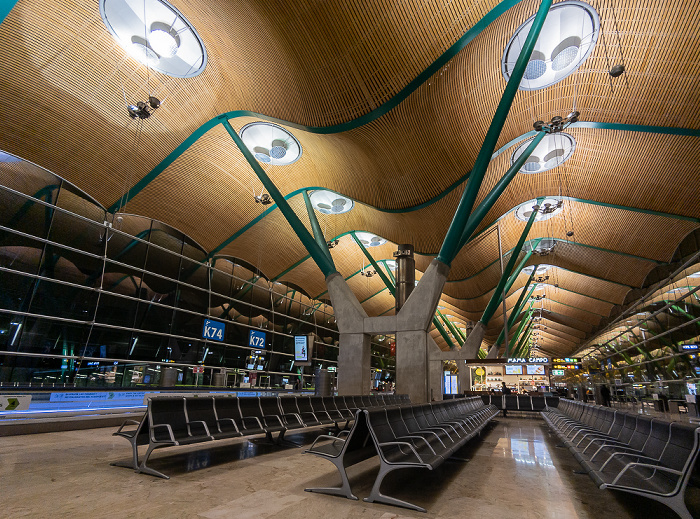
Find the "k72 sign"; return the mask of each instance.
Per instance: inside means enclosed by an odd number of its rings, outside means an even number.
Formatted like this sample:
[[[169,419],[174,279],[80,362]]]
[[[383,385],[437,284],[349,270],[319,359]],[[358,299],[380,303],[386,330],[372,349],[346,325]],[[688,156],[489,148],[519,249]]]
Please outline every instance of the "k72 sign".
[[[225,324],[221,322],[205,319],[202,333],[202,337],[205,339],[213,340],[222,342],[224,340]]]

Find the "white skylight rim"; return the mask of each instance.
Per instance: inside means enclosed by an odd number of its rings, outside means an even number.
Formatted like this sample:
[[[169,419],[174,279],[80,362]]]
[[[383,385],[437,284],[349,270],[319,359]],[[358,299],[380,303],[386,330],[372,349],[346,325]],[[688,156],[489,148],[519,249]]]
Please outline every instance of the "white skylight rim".
[[[355,235],[366,248],[380,246],[387,242],[387,240],[383,238],[372,233],[366,232],[355,232]]]
[[[539,243],[534,249],[535,254],[550,253],[554,248],[556,244],[556,239],[550,238],[543,238]],[[529,252],[533,250],[531,241],[529,241],[524,244],[523,249],[525,252]]]
[[[124,50],[137,61],[159,72],[172,77],[185,78],[197,76],[205,69],[207,61],[206,49],[202,40],[191,23],[174,7],[165,0],[100,0],[100,14],[108,30]]]
[[[299,160],[302,154],[302,148],[300,143],[290,132],[278,125],[263,121],[257,121],[245,125],[240,132],[241,139],[258,161],[269,165],[289,165]]]
[[[397,266],[397,262],[394,260],[388,259],[383,261],[385,262],[385,263],[390,270],[396,270]]]
[[[536,275],[541,275],[546,273],[551,267],[551,265],[545,264],[541,265],[538,265],[536,273]],[[530,265],[530,266],[525,267],[522,269],[522,273],[524,273],[528,275],[531,275],[535,267],[534,265]]]
[[[587,3],[576,0],[568,0],[554,5],[550,9],[537,41],[519,88],[521,90],[539,90],[555,84],[573,73],[588,58],[596,44],[600,29],[600,19],[595,9]],[[535,18],[534,14],[517,29],[507,45],[502,58],[502,71],[504,78],[508,81]]]
[[[565,132],[549,133],[544,137],[519,171],[520,173],[529,174],[539,173],[550,170],[566,162],[572,155],[576,147],[576,142],[573,136]],[[527,148],[535,137],[533,137],[522,142],[514,151],[511,157],[511,165],[514,164]]]
[[[311,203],[315,210],[323,214],[341,214],[349,212],[354,206],[354,201],[351,199],[343,196],[331,191],[325,190],[312,191],[309,196]]]
[[[539,222],[547,220],[561,213],[563,209],[563,204],[561,204],[561,198],[554,197],[550,197],[544,199],[539,205],[538,215],[535,218],[535,222]],[[537,205],[537,200],[533,199],[520,205],[516,210],[516,218],[527,223],[534,209],[532,208]]]

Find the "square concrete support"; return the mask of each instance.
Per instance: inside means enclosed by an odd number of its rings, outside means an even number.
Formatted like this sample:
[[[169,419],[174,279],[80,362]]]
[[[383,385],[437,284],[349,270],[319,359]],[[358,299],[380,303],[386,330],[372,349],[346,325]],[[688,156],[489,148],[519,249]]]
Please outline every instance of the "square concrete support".
[[[340,333],[337,378],[339,395],[364,395],[369,394],[371,386],[370,367],[371,350],[370,345],[370,335],[359,333]]]
[[[429,401],[439,401],[443,400],[444,388],[443,361],[430,360],[429,363],[428,383],[429,391]]]
[[[428,403],[429,395],[427,351],[427,344],[428,334],[424,331],[413,331],[396,331],[396,338],[397,347],[396,356],[396,392],[402,394],[408,394],[412,403]]]
[[[463,395],[465,391],[471,391],[472,383],[471,370],[470,366],[466,364],[464,360],[457,361],[458,369],[458,375],[460,391]]]

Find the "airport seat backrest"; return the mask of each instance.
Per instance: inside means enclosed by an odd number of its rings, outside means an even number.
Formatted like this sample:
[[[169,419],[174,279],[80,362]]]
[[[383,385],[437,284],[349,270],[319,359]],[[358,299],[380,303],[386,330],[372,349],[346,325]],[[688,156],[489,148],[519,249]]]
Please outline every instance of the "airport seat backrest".
[[[214,406],[214,401],[213,397],[189,397],[185,399],[185,412],[187,421],[191,422],[196,421],[205,422],[210,433],[221,432],[218,422]]]

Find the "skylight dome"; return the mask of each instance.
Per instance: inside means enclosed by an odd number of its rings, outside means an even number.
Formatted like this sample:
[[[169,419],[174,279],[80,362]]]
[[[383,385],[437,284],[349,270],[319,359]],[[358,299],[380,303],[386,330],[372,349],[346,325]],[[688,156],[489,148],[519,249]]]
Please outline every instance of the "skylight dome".
[[[539,243],[534,249],[534,253],[543,256],[549,254],[554,248],[556,244],[556,240],[552,238],[543,238]],[[532,248],[533,241],[529,241],[524,244],[523,249],[526,252],[531,252]]]
[[[384,260],[385,263],[390,270],[396,270],[397,266],[397,262],[394,260]]]
[[[258,161],[268,164],[275,165],[288,165],[293,163],[301,157],[302,151],[301,145],[298,141],[290,132],[278,125],[262,121],[257,121],[246,125],[241,129],[240,134],[241,139],[253,154]]]
[[[385,244],[387,240],[371,233],[367,232],[356,232],[355,235],[365,247],[374,247],[379,246]]]
[[[311,193],[309,198],[314,209],[324,214],[340,214],[348,212],[353,208],[354,202],[350,199],[331,191],[323,190],[319,190]]]
[[[520,173],[531,174],[543,172],[554,168],[560,165],[570,158],[575,149],[576,143],[575,139],[569,134],[562,132],[548,134],[544,137],[519,171]],[[516,148],[511,157],[511,164],[515,163],[530,144],[535,137],[524,141]]]
[[[100,0],[100,13],[107,28],[120,45],[137,61],[157,71],[170,76],[184,78],[196,76],[204,70],[207,60],[206,50],[201,39],[193,27],[177,9],[164,0]]]
[[[545,265],[538,265],[536,273],[537,275],[541,275],[547,272],[551,266],[552,265],[543,264]],[[522,273],[524,273],[528,275],[532,274],[533,271],[535,267],[533,264],[522,269]]]
[[[527,66],[519,88],[523,90],[538,90],[555,84],[574,72],[588,58],[596,43],[600,28],[600,21],[597,13],[593,7],[583,2],[575,0],[569,0],[555,4],[551,7]],[[534,15],[518,28],[506,47],[502,60],[502,72],[507,82],[510,77],[535,17]]]
[[[563,200],[559,198],[545,198],[539,205],[538,215],[535,218],[535,222],[538,222],[550,219],[560,213],[563,209]],[[534,209],[533,209],[537,204],[537,200],[533,199],[519,206],[516,210],[516,217],[520,220],[527,222],[529,219]]]

